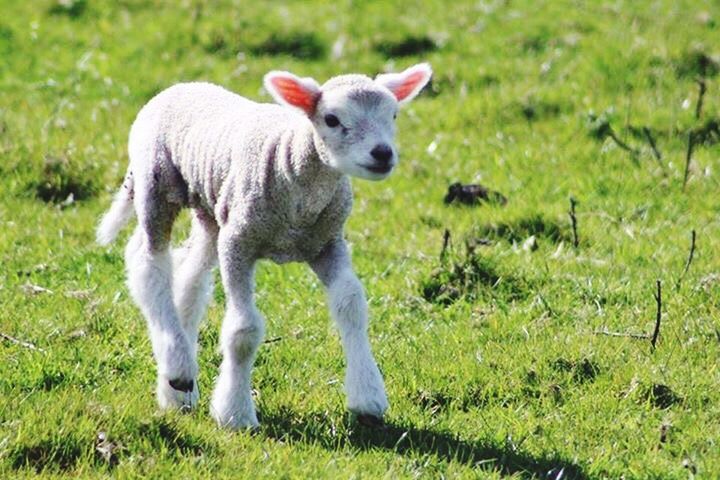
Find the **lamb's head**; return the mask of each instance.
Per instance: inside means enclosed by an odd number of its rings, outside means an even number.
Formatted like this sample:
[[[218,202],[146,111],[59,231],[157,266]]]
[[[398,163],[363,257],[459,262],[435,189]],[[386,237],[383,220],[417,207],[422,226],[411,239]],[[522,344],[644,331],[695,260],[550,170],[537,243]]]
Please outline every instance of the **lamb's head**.
[[[394,143],[395,129],[395,119],[399,106],[412,100],[430,80],[432,73],[429,64],[418,64],[400,73],[378,75],[374,80],[362,75],[344,75],[332,78],[321,86],[311,78],[300,78],[288,72],[270,72],[265,77],[265,87],[278,103],[301,109],[310,120],[315,130],[315,144],[321,161],[345,174],[377,181],[388,176],[398,162],[397,150]]]

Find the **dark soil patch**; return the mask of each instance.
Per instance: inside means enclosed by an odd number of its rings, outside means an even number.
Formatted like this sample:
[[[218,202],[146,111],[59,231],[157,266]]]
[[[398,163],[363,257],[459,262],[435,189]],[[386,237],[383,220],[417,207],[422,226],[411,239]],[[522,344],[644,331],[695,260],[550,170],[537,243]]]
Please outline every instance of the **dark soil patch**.
[[[34,443],[26,445],[17,445],[9,452],[8,457],[14,470],[31,467],[38,473],[46,470],[55,471],[68,471],[73,469],[85,453],[83,443],[72,435],[65,435],[42,439]]]
[[[537,121],[549,118],[553,118],[559,116],[563,111],[563,106],[559,103],[541,100],[530,97],[532,98],[527,98],[521,102],[516,107],[522,116],[529,122]]]
[[[444,198],[444,203],[449,204],[453,203],[473,206],[474,205],[479,205],[484,202],[492,204],[505,205],[507,202],[507,198],[499,192],[490,189],[482,185],[476,184],[472,184],[464,185],[459,182],[451,184],[448,188],[448,192]]]
[[[690,132],[693,137],[695,145],[700,145],[700,144],[708,146],[720,143],[720,120],[718,119],[712,118],[707,120],[701,125]]]
[[[562,372],[571,373],[573,381],[577,383],[581,383],[592,382],[600,374],[601,370],[597,363],[590,359],[586,358],[579,360],[568,360],[564,358],[557,358],[551,365],[552,369],[558,372]]]
[[[45,391],[49,391],[63,385],[66,381],[66,376],[64,372],[60,371],[44,371],[38,383],[38,387]]]
[[[92,197],[98,193],[99,189],[96,184],[94,169],[82,169],[76,166],[72,166],[70,161],[64,157],[46,156],[41,179],[30,183],[28,187],[37,198],[47,203],[59,203],[71,198],[75,201],[79,201]]]
[[[675,69],[678,76],[691,78],[700,77],[715,77],[720,71],[720,55],[711,53],[701,48],[694,48],[684,53],[680,58],[675,61]]]
[[[493,238],[502,239],[512,243],[519,243],[531,236],[547,239],[554,243],[558,243],[562,241],[570,241],[571,237],[570,233],[556,222],[548,220],[539,213],[510,222],[484,225],[479,228],[477,234],[478,238]]]
[[[683,398],[672,390],[669,386],[662,384],[654,384],[644,389],[641,398],[645,401],[649,401],[653,407],[661,409],[667,409],[683,401]]]
[[[396,40],[384,40],[375,44],[375,50],[386,57],[391,58],[397,57],[414,56],[422,55],[436,50],[438,47],[434,40],[427,36],[409,36]]]
[[[520,280],[510,275],[506,275],[499,271],[494,262],[488,258],[470,252],[464,260],[436,269],[421,285],[422,296],[429,302],[444,305],[450,305],[462,297],[472,300],[488,295],[501,298],[510,301],[524,297],[525,289]]]
[[[288,55],[298,59],[309,60],[317,60],[325,57],[327,50],[325,43],[315,34],[310,32],[300,32],[280,33],[274,32],[269,37],[259,44],[250,47],[250,52],[256,55],[268,55],[273,56],[284,55]]]

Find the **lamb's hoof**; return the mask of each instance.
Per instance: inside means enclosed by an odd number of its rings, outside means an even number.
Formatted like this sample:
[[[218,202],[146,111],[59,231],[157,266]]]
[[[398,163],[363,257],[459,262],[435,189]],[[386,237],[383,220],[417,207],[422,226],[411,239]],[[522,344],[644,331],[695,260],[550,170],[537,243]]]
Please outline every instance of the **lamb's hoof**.
[[[192,379],[188,380],[184,379],[173,379],[168,382],[171,387],[176,390],[183,392],[192,392],[194,388],[194,382]]]
[[[379,429],[384,427],[385,425],[383,418],[374,415],[368,414],[357,414],[357,422],[366,427],[371,428]]]
[[[252,435],[260,431],[260,425],[254,413],[251,416],[232,416],[226,419],[218,415],[212,414],[216,421],[219,427],[232,431],[241,432],[246,432]]]
[[[193,379],[189,380],[174,379],[170,380],[164,377],[159,377],[157,387],[157,397],[159,406],[162,410],[177,409],[183,412],[191,411],[197,405],[199,398],[198,384]]]

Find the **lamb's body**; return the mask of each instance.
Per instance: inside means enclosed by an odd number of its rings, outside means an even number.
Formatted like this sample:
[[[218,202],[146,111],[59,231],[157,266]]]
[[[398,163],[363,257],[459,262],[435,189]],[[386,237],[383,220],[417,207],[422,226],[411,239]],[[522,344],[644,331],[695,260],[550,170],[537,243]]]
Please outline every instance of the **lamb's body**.
[[[388,407],[382,378],[372,355],[367,335],[367,307],[364,292],[354,272],[342,232],[353,201],[347,173],[375,180],[388,176],[396,161],[391,144],[397,103],[413,98],[430,77],[429,66],[421,65],[401,73],[382,76],[375,81],[360,75],[339,76],[320,87],[316,82],[277,71],[266,76],[266,87],[281,103],[300,108],[256,103],[208,83],[179,84],[160,93],[143,107],[131,129],[129,144],[130,163],[124,184],[98,228],[98,242],[108,244],[136,211],[139,223],[125,251],[129,290],[148,322],[158,373],[157,395],[161,407],[193,407],[197,402],[197,331],[211,292],[212,268],[218,263],[228,304],[220,335],[223,360],[210,407],[219,424],[235,428],[258,425],[250,389],[251,366],[264,332],[264,322],[254,303],[254,267],[258,259],[269,258],[277,262],[307,261],[327,288],[330,310],[340,330],[347,362],[346,385],[349,409],[361,415],[380,418]],[[173,224],[181,209],[188,207],[194,212],[191,235],[182,248],[169,249]]]
[[[134,176],[145,175],[147,182],[155,182],[155,170],[162,169],[159,179],[170,179],[162,188],[162,195],[185,206],[202,209],[221,226],[237,216],[245,230],[248,257],[269,258],[277,262],[313,260],[330,240],[341,237],[343,225],[351,210],[352,196],[348,178],[321,162],[315,150],[312,125],[308,118],[293,109],[272,104],[258,104],[215,85],[204,83],[178,84],[158,94],[140,112],[130,134],[131,170]],[[143,164],[149,150],[163,161],[152,166]]]

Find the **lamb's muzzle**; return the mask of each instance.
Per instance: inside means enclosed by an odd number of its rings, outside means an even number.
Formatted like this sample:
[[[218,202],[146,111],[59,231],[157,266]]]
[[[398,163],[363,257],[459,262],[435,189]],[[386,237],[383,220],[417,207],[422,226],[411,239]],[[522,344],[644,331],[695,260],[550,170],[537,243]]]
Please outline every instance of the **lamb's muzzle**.
[[[367,335],[367,305],[363,288],[354,272],[342,229],[351,209],[352,197],[348,175],[379,181],[389,175],[397,164],[394,119],[399,105],[412,100],[431,78],[430,65],[419,64],[400,73],[380,75],[374,80],[362,75],[338,75],[321,86],[314,80],[283,72],[271,72],[265,76],[265,87],[280,105],[259,104],[208,83],[179,84],[163,91],[145,105],[132,126],[129,141],[130,162],[125,181],[98,228],[97,240],[108,245],[135,213],[139,223],[125,250],[129,290],[147,320],[158,371],[157,394],[161,408],[181,408],[198,404],[197,334],[212,290],[212,270],[218,263],[228,304],[220,338],[223,357],[210,411],[220,425],[232,428],[256,427],[257,419],[250,391],[252,364],[264,334],[264,321],[253,300],[255,262],[266,257],[280,263],[297,260],[309,263],[327,289],[330,311],[338,326],[347,361],[346,386],[349,408],[363,418],[381,418],[388,407],[382,376],[374,360]],[[169,248],[173,223],[182,208],[193,209],[192,232],[183,247]]]

